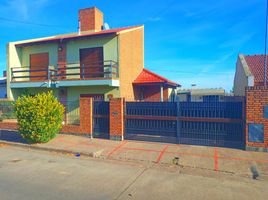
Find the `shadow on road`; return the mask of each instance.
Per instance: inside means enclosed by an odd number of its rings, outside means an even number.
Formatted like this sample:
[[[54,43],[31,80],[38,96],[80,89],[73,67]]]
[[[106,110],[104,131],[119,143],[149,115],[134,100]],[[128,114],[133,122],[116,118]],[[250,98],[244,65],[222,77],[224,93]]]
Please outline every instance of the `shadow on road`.
[[[27,143],[25,139],[22,138],[20,134],[16,131],[6,130],[0,130],[0,140],[4,141],[13,142],[21,143],[25,144]]]

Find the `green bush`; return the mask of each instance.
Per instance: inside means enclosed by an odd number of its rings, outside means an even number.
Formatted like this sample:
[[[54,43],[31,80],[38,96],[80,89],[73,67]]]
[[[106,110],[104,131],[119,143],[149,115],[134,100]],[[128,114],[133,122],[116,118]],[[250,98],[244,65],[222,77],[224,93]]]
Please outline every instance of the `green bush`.
[[[54,96],[52,92],[47,92],[49,93],[44,93],[38,94],[34,96],[25,96],[19,97],[15,104],[15,111],[17,118],[19,127],[19,131],[23,138],[25,138],[28,142],[33,143],[43,143],[47,142],[56,136],[57,133],[61,130],[62,126],[63,116],[64,112],[64,108]]]

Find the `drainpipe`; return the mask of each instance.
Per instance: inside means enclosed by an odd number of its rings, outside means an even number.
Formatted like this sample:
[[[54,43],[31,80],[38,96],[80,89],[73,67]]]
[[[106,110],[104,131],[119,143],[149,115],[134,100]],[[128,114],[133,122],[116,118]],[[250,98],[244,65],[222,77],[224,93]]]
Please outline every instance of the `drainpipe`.
[[[163,102],[163,85],[160,85],[160,102]]]

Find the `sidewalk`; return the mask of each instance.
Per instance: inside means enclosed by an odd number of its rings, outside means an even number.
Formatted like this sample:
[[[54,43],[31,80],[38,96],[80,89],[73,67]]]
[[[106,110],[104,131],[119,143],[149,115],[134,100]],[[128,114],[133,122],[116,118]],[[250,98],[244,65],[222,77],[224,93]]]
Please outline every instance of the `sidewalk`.
[[[125,140],[123,141],[115,141],[99,139],[92,139],[80,136],[64,135],[59,135],[51,141],[45,144],[40,144],[28,145],[20,138],[16,132],[11,132],[1,131],[0,136],[0,148],[2,144],[11,145],[15,145],[24,147],[70,154],[73,156],[88,156],[97,158],[119,160],[125,160],[137,162],[145,162],[150,163],[172,165],[177,164],[183,167],[188,167],[225,172],[242,175],[251,176],[250,168],[252,165],[256,165],[261,175],[268,176],[268,153],[258,152],[252,152],[232,149],[213,147],[196,146],[161,143],[145,142]],[[6,136],[10,134],[10,139],[15,138],[15,142],[10,142]]]

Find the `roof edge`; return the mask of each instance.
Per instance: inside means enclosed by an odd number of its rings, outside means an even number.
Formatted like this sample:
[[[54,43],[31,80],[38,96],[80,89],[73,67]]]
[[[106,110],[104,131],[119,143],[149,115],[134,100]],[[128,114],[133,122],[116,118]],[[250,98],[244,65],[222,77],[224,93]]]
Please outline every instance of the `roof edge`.
[[[239,54],[239,59],[241,63],[244,70],[246,76],[248,77],[249,76],[253,76],[247,63],[245,58],[243,54]]]

